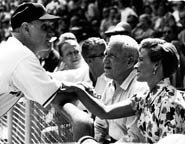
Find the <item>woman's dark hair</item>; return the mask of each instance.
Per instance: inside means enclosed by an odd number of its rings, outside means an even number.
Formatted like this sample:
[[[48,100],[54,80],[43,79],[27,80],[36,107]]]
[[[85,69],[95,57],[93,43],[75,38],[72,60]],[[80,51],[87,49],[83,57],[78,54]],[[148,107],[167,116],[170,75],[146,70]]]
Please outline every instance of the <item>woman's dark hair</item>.
[[[160,39],[156,38],[148,38],[143,40],[142,40],[140,45],[140,49],[144,49],[143,48],[148,50],[148,55],[149,57],[152,62],[156,62],[161,61],[163,69],[163,72],[164,78],[169,77],[176,71],[179,65],[179,56],[177,51],[174,45],[165,41],[165,40]]]

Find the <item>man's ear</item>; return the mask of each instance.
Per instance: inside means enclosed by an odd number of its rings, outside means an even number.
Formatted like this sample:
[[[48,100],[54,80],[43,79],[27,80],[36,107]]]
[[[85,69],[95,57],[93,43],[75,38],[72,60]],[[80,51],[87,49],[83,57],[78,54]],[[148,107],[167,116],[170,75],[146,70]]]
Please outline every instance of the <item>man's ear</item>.
[[[29,24],[27,22],[23,22],[21,26],[21,28],[25,33],[26,31],[26,33],[30,31],[29,28]]]
[[[131,67],[135,65],[135,60],[133,56],[129,56],[128,59],[128,66],[132,66]]]

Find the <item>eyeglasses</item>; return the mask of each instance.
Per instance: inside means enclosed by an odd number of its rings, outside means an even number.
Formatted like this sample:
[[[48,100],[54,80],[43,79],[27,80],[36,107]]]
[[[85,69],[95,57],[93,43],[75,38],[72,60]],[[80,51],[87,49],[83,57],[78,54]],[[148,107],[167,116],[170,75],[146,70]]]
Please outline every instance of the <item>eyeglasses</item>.
[[[92,59],[99,58],[104,58],[104,54],[102,53],[98,55],[91,55],[86,58]]]

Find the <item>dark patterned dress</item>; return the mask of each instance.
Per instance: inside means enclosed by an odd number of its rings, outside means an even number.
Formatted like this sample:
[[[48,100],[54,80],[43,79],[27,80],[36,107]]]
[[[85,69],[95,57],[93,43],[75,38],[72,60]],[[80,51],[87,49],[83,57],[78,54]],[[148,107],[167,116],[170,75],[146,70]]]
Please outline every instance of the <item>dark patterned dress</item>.
[[[138,115],[138,122],[137,124],[142,133],[145,137],[147,142],[149,143],[153,143],[157,142],[162,138],[168,135],[169,134],[173,134],[178,133],[185,134],[185,93],[177,90],[175,88],[163,81],[161,81],[154,87],[152,91],[148,92],[146,92],[142,95],[137,95],[137,94],[132,98],[132,102],[133,108],[136,112]]]

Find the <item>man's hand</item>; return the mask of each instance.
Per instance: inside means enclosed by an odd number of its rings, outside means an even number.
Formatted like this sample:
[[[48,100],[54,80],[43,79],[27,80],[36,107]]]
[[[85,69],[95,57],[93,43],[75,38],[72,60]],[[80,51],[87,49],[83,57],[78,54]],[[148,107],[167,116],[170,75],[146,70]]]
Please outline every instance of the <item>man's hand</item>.
[[[66,92],[72,93],[71,92],[78,94],[78,92],[82,92],[82,91],[89,94],[90,95],[94,97],[99,99],[99,97],[96,93],[94,87],[90,84],[86,82],[73,83],[65,82],[64,82],[62,86],[61,91]]]
[[[66,82],[67,81],[63,82],[62,83],[61,91],[65,92],[69,92],[69,93],[73,92],[77,92],[82,90],[86,90],[85,89],[82,85],[77,84],[79,83]]]

